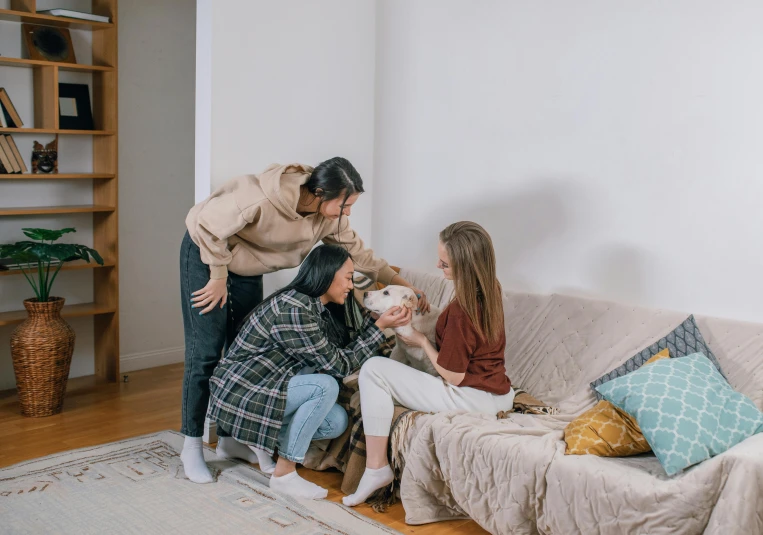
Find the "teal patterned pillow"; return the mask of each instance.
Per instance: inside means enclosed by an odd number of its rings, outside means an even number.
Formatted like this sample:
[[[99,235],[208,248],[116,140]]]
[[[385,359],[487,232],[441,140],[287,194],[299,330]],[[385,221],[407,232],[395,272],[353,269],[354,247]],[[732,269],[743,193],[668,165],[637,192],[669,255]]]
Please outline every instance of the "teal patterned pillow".
[[[606,399],[635,418],[644,436],[669,476],[721,453],[756,433],[763,431],[763,415],[749,398],[733,390],[706,356],[699,352],[685,357],[661,360],[595,387]]]

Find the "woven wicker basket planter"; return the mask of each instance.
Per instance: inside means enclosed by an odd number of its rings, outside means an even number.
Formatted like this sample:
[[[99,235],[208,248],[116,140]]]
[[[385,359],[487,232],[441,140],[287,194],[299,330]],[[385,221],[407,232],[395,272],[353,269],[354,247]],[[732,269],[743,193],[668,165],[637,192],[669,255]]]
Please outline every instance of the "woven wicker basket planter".
[[[41,303],[34,299],[25,300],[24,305],[28,312],[28,318],[14,330],[11,337],[11,352],[22,416],[41,417],[53,415],[61,412],[74,348],[75,332],[62,318],[60,313],[64,303],[64,298],[51,298],[51,301]]]

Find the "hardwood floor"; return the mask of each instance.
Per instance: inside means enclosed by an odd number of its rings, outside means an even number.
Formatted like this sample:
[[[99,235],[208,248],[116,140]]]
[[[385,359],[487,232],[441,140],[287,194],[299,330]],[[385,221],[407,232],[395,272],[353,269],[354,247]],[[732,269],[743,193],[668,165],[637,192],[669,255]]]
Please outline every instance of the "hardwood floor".
[[[23,461],[67,450],[106,443],[169,429],[179,429],[183,364],[176,365],[131,372],[127,383],[100,383],[93,377],[73,379],[69,381],[63,413],[55,416],[35,419],[21,417],[15,391],[0,392],[0,468]],[[405,511],[399,502],[385,513],[376,513],[366,505],[355,508],[358,512],[405,534],[430,535],[449,535],[454,534],[475,535],[488,533],[473,521],[454,521],[410,527],[404,523]],[[300,468],[301,476],[329,489],[329,500],[340,502],[343,495],[340,489],[341,474],[337,472],[315,472]]]

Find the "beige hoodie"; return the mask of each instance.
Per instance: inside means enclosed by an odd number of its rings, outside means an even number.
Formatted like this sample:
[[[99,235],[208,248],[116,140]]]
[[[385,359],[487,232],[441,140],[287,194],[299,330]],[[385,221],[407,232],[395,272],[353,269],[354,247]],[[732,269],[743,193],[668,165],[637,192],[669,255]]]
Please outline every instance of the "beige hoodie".
[[[300,194],[300,186],[306,183],[312,172],[312,167],[298,164],[282,165],[273,164],[260,175],[245,175],[228,181],[208,198],[191,209],[185,221],[191,238],[201,251],[201,260],[210,267],[210,278],[215,279],[226,278],[228,271],[245,276],[261,275],[300,265],[316,243],[322,240],[325,244],[340,244],[347,248],[354,260],[356,270],[387,285],[396,274],[385,261],[374,256],[373,251],[365,247],[359,236],[351,229],[348,218],[342,217],[340,231],[337,220],[330,220],[318,213],[301,216],[296,210]]]

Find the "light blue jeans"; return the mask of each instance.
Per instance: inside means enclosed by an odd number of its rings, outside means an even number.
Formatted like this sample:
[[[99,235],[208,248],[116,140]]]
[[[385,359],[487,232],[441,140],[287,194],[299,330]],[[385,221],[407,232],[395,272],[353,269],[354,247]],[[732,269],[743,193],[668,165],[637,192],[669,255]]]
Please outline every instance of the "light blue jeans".
[[[348,417],[345,410],[336,403],[339,392],[339,386],[336,379],[328,375],[321,374],[295,375],[289,382],[284,419],[278,439],[278,455],[286,460],[302,463],[312,440],[337,438],[347,429]]]

